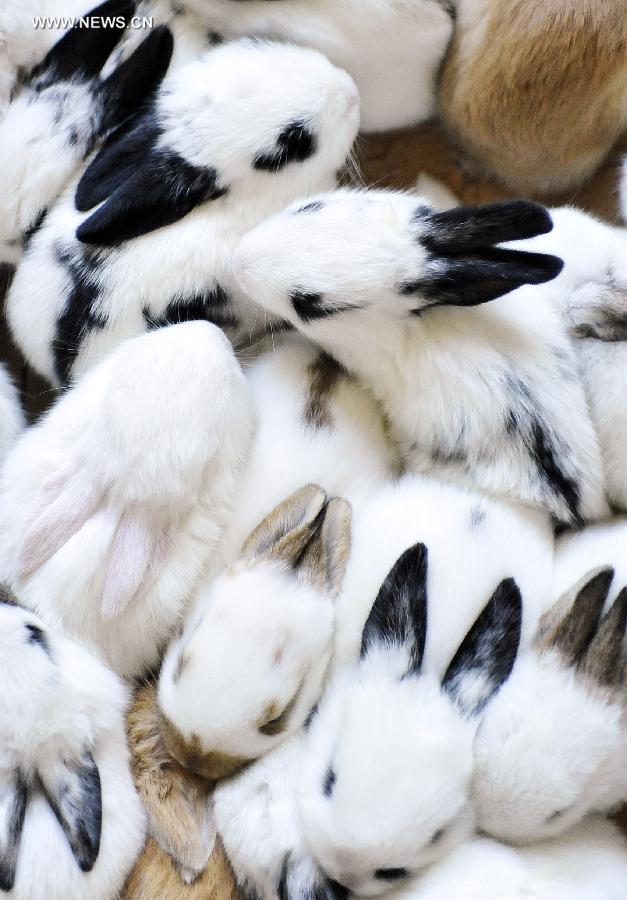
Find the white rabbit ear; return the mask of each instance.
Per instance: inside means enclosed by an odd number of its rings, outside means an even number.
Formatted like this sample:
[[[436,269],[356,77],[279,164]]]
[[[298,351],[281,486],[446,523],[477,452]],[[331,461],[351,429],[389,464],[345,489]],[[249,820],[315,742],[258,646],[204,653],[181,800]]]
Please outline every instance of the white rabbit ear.
[[[18,554],[18,579],[24,580],[51,558],[85,523],[96,511],[100,505],[103,495],[86,468],[80,467],[70,474],[59,473],[48,481],[41,490],[27,519]]]
[[[8,892],[12,890],[16,874],[19,849],[26,809],[28,789],[27,784],[22,774],[18,769],[0,774],[0,890]]]
[[[284,859],[278,891],[279,900],[309,900],[313,898],[317,900],[346,900],[348,893],[347,889],[337,883],[330,880],[323,874],[311,858],[290,854]]]
[[[309,484],[303,487],[276,506],[256,527],[250,534],[244,543],[241,556],[248,559],[257,559],[268,558],[283,562],[295,569],[301,560],[304,552],[310,542],[319,530],[326,505],[327,497],[323,489],[316,485]]]
[[[409,653],[408,675],[418,675],[421,670],[427,631],[427,597],[428,551],[424,544],[418,543],[404,552],[394,565],[380,588],[363,630],[360,657],[365,658],[373,647],[382,645],[388,648],[406,647]]]
[[[100,774],[91,752],[86,751],[79,760],[56,760],[45,768],[39,768],[38,773],[43,790],[51,808],[59,822],[81,871],[88,872],[93,868],[99,853],[102,821],[102,804]]]
[[[510,578],[502,581],[464,639],[447,670],[441,686],[456,703],[464,715],[470,717],[479,715],[509,677],[513,668],[519,648],[522,622],[522,600],[520,591],[514,579]]]
[[[104,581],[101,611],[104,619],[113,618],[125,609],[148,579],[153,581],[164,562],[171,544],[169,523],[165,523],[157,517],[151,519],[146,515],[134,510],[127,510],[122,516],[112,540]]]
[[[625,662],[624,644],[627,625],[627,588],[623,588],[602,620],[596,634],[579,662],[578,671],[602,687],[618,689],[622,686],[624,678]]]
[[[602,567],[589,572],[564,594],[541,620],[534,641],[535,646],[538,651],[553,649],[560,653],[569,667],[575,665],[580,661],[591,642],[597,630],[614,575],[614,570],[610,567]]]
[[[352,512],[350,504],[342,498],[332,498],[325,506],[322,513],[322,519],[319,529],[306,547],[298,564],[298,573],[306,580],[321,590],[329,593],[334,597],[339,594],[350,554],[351,544],[351,526]]]

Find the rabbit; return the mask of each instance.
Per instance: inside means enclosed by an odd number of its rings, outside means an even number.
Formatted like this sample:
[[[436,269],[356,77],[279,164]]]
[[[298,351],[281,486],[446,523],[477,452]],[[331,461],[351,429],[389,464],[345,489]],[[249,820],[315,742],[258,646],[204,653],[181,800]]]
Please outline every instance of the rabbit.
[[[173,642],[165,655],[159,679],[158,702],[162,716],[161,729],[167,750],[179,763],[201,777],[213,780],[230,775],[296,733],[318,700],[331,653],[335,612],[335,598],[340,588],[350,549],[350,505],[338,498],[329,498],[319,486],[307,484],[272,510],[249,535],[238,559],[199,592],[180,639]]]
[[[607,561],[617,558],[626,534],[624,520],[560,538],[557,545],[555,589],[560,599],[542,618],[532,647],[521,655],[508,682],[487,710],[476,740],[473,794],[480,829],[501,840],[522,844],[559,835],[592,811],[610,811],[627,799],[627,708],[624,681],[625,654],[624,642],[627,619],[627,588],[624,581],[615,581],[610,609],[601,617],[615,572]],[[580,576],[583,569],[603,562]]]
[[[181,5],[203,17],[207,26],[229,39],[252,34],[312,47],[322,52],[335,64],[349,72],[355,80],[362,97],[362,126],[364,131],[375,132],[406,127],[431,117],[435,113],[436,76],[453,30],[454,3],[448,0],[341,0],[269,0],[182,0]]]
[[[0,712],[0,890],[14,900],[108,900],[117,896],[143,845],[145,834],[145,816],[131,777],[124,725],[127,692],[118,678],[80,645],[47,628],[41,619],[18,606],[3,600],[0,604],[0,662],[4,689]]]
[[[0,465],[4,462],[11,448],[25,427],[25,419],[17,390],[9,374],[4,366],[0,365]]]
[[[7,316],[13,336],[33,367],[54,384],[65,384],[126,337],[175,322],[202,318],[222,326],[237,346],[255,344],[255,331],[264,329],[265,317],[239,291],[231,276],[231,250],[241,234],[268,215],[300,196],[335,185],[335,171],[343,164],[357,134],[360,101],[353,80],[315,51],[257,40],[244,40],[219,46],[170,74],[154,103],[103,146],[78,181],[71,184],[32,239],[7,296]]]
[[[210,571],[233,500],[239,473],[250,446],[254,424],[248,388],[227,339],[217,327],[205,322],[184,323],[127,341],[78,382],[50,411],[17,442],[6,462],[0,483],[0,577],[20,595],[21,602],[53,625],[90,645],[120,675],[132,677],[152,668],[180,624],[195,584]]]
[[[501,497],[547,510],[560,524],[581,523],[608,515],[599,444],[590,418],[575,353],[558,309],[546,299],[563,264],[552,255],[502,249],[494,245],[551,231],[551,218],[544,208],[525,200],[435,212],[414,196],[392,192],[344,190],[311,199],[306,216],[294,206],[256,226],[241,239],[235,251],[234,273],[243,290],[263,308],[280,315],[364,381],[380,401],[410,471],[428,473]],[[476,309],[462,309],[499,298],[499,303]]]
[[[627,21],[623,0],[563,0],[559,3],[547,3],[542,0],[516,0],[507,4],[499,0],[456,0],[457,17],[455,33],[443,67],[438,97],[441,116],[453,139],[481,167],[518,191],[547,193],[569,190],[587,179],[603,161],[627,125]]]
[[[0,262],[17,263],[25,246],[41,224],[48,210],[76,171],[96,140],[121,123],[152,95],[167,70],[172,52],[172,35],[166,27],[157,28],[140,44],[134,53],[105,79],[99,78],[99,73],[121,35],[133,9],[130,0],[109,0],[90,12],[90,16],[105,17],[107,23],[100,28],[84,28],[77,24],[64,35],[33,70],[0,123]]]
[[[447,857],[424,874],[391,895],[392,900],[505,900],[600,900],[622,900],[627,872],[627,848],[624,837],[616,825],[598,816],[594,815],[559,838],[524,848],[507,847],[483,836],[475,836],[451,852]]]

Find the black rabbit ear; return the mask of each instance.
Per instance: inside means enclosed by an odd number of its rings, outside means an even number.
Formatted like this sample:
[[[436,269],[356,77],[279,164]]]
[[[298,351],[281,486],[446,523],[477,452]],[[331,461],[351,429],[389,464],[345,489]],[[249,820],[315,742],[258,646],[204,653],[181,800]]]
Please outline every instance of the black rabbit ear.
[[[128,59],[121,63],[102,85],[103,106],[104,110],[100,133],[104,134],[124,122],[152,100],[168,70],[174,49],[174,41],[171,31],[165,26],[159,26],[152,31],[135,50]]]
[[[40,64],[31,72],[31,79],[46,75],[51,82],[70,80],[74,78],[91,79],[98,75],[113,50],[122,37],[136,8],[133,0],[108,0],[90,11],[82,18],[98,20],[100,27],[84,27],[79,23],[75,24],[51,49]]]
[[[579,663],[578,670],[601,687],[620,688],[624,681],[625,659],[624,645],[627,626],[627,587],[622,589],[613,604],[600,623],[598,630]]]
[[[100,773],[91,753],[85,752],[80,760],[58,761],[39,771],[39,778],[49,804],[59,822],[81,871],[88,872],[93,868],[99,853],[102,821],[102,805]]]
[[[0,776],[0,890],[7,892],[12,890],[16,876],[18,856],[26,809],[27,799],[27,783],[19,770],[15,770]]]
[[[420,672],[425,649],[427,625],[427,597],[428,551],[424,544],[418,543],[404,552],[395,563],[382,585],[368,617],[362,635],[361,658],[365,657],[373,646],[407,647],[411,656],[407,675],[416,675]]]
[[[277,893],[280,900],[346,900],[348,893],[347,889],[335,882],[328,879],[310,858],[296,856],[289,853],[284,859]]]
[[[422,225],[426,225],[427,231],[421,238],[423,245],[438,254],[454,254],[487,248],[499,243],[530,238],[550,232],[554,226],[548,210],[539,204],[526,200],[512,200],[478,206],[463,206],[440,212],[423,212],[424,208],[417,210],[416,219]]]
[[[514,579],[510,578],[502,581],[464,639],[447,670],[441,686],[457,704],[464,715],[469,717],[478,715],[511,674],[519,648],[522,620],[522,601],[520,592]]]
[[[226,189],[220,185],[217,171],[212,168],[201,169],[190,164],[172,151],[153,149],[143,161],[144,168],[133,172],[125,183],[121,184],[95,212],[78,227],[76,235],[81,242],[111,247],[176,222],[188,214],[198,205],[211,200],[217,199],[226,193]]]

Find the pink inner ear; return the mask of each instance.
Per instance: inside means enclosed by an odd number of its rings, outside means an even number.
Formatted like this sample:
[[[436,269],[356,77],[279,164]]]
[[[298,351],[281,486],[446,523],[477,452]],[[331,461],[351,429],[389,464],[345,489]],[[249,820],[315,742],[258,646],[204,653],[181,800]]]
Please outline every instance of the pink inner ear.
[[[140,589],[155,578],[165,559],[169,545],[167,538],[167,530],[160,521],[149,523],[143,516],[129,511],[123,514],[112,541],[108,565],[105,574],[101,610],[103,618],[113,618],[125,609]]]
[[[45,484],[33,506],[32,513],[28,519],[18,553],[18,580],[24,580],[51,558],[85,523],[99,507],[102,497],[102,492],[91,479],[86,469],[79,469],[69,476],[57,475]]]

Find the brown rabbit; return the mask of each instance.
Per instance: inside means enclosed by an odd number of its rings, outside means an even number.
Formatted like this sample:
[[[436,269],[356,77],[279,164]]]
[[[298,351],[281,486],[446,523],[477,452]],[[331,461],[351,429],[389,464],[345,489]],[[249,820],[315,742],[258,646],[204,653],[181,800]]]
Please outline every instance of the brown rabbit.
[[[211,784],[179,766],[167,752],[161,736],[161,715],[157,706],[155,685],[150,684],[139,688],[128,716],[128,733],[132,759],[132,770],[136,787],[147,811],[150,837],[129,878],[123,893],[123,900],[236,900],[242,896],[236,886],[234,876],[221,844],[216,838],[211,809]]]
[[[595,171],[627,125],[627,0],[457,0],[457,27],[441,76],[439,97],[442,116],[455,141],[476,162],[519,191],[556,192],[578,185]]]

